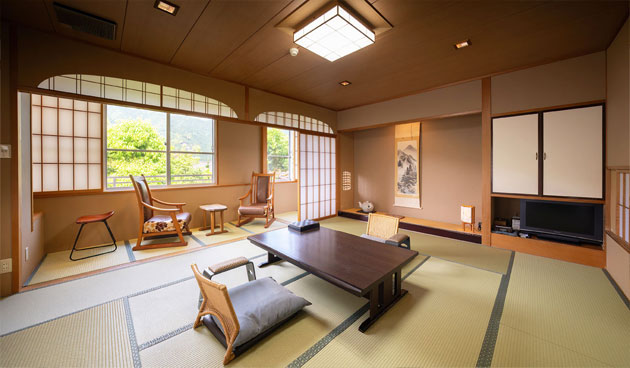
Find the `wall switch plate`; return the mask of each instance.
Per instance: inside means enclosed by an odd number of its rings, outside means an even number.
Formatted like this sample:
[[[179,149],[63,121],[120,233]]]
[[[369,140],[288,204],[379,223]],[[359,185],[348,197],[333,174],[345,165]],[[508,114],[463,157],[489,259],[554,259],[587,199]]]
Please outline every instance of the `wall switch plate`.
[[[0,144],[0,158],[11,158],[11,145],[5,144]]]
[[[6,259],[0,260],[0,274],[12,272],[12,260],[13,259],[10,258]]]

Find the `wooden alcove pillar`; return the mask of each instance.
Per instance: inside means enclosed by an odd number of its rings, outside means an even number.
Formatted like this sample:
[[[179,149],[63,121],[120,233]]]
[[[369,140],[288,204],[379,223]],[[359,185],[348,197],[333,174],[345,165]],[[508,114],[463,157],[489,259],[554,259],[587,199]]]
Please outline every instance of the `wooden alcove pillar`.
[[[492,145],[491,114],[491,77],[482,78],[482,157],[482,214],[481,218],[482,226],[482,244],[487,245],[491,245],[492,201],[491,196],[491,149]]]

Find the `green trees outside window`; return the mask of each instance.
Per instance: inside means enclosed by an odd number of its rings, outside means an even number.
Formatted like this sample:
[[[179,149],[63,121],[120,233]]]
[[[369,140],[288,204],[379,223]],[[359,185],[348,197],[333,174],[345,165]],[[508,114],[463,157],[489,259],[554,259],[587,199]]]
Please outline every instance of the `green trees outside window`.
[[[294,162],[295,140],[294,135],[297,133],[287,130],[283,130],[275,128],[267,128],[267,168],[268,172],[276,172],[276,180],[281,181],[286,181],[295,180],[294,168],[295,164]]]
[[[127,175],[145,175],[151,185],[207,184],[214,182],[214,149],[215,125],[214,120],[183,115],[165,113],[148,110],[107,105],[107,189],[132,187]]]

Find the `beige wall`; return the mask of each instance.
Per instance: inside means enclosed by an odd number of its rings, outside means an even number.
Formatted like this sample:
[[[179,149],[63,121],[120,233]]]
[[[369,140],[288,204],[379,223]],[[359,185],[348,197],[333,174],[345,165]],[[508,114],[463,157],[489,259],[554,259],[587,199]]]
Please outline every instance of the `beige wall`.
[[[341,130],[372,126],[387,123],[422,119],[451,114],[455,114],[481,110],[481,81],[473,81],[460,84],[387,101],[339,111],[337,119],[337,128]]]
[[[11,144],[12,138],[11,113],[10,104],[11,106],[10,93],[10,72],[11,68],[10,61],[9,27],[7,23],[2,23],[1,28],[2,41],[0,47],[0,143],[5,144]],[[0,259],[12,258],[12,232],[11,223],[12,213],[11,188],[13,178],[11,174],[11,168],[12,160],[8,159],[0,159]],[[11,273],[0,275],[0,296],[5,296],[10,294],[11,290]]]
[[[354,196],[355,201],[371,200],[377,210],[407,216],[451,223],[460,223],[460,204],[475,205],[477,213],[481,214],[481,115],[474,115],[421,122],[421,209],[413,209],[393,206],[394,200],[394,126],[354,132],[354,168],[356,181]]]
[[[598,100],[606,99],[606,56],[604,51],[569,59],[492,77],[492,114],[511,112]]]
[[[630,49],[630,21],[627,21],[606,52],[607,72],[607,104],[606,108],[607,128],[607,166],[630,166],[630,69],[629,55]]]
[[[261,128],[253,125],[218,122],[218,177],[220,185],[243,184],[235,186],[154,190],[153,194],[160,199],[171,202],[184,202],[188,204],[183,208],[192,214],[192,228],[201,226],[202,214],[198,207],[203,204],[220,203],[228,206],[225,221],[231,221],[237,218],[238,198],[247,192],[252,171],[260,172],[261,160]],[[102,213],[112,210],[117,211],[109,222],[117,240],[133,239],[138,236],[138,209],[134,192],[127,191],[93,195],[35,198],[35,211],[44,212],[44,242],[46,252],[50,252],[71,249],[78,227],[75,223],[75,218],[81,215]],[[275,205],[277,213],[297,211],[297,183],[278,183],[276,187]],[[105,244],[109,238],[104,226],[92,225],[86,227],[81,236],[81,244]]]
[[[354,133],[339,133],[337,138],[339,143],[339,149],[337,153],[339,156],[339,166],[340,176],[345,171],[351,172],[351,181],[350,183],[351,189],[346,191],[345,192],[341,186],[339,191],[340,195],[339,202],[340,209],[347,209],[356,207],[354,199],[354,188],[356,184],[356,177],[354,169]],[[343,185],[340,180],[337,185]]]
[[[606,253],[606,268],[612,277],[626,296],[630,298],[630,254],[618,244],[610,236],[606,235],[607,250]]]

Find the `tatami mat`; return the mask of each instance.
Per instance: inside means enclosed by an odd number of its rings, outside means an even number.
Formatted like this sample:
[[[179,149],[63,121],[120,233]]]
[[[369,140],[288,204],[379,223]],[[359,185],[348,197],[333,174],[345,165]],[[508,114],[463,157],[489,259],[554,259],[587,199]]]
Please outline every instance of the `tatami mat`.
[[[296,211],[290,211],[292,212],[287,212],[279,214],[276,215],[276,218],[279,219],[289,222],[294,222],[298,221],[298,212]]]
[[[125,314],[123,300],[118,300],[113,302],[96,307],[0,338],[0,366],[6,367],[133,367],[131,348]],[[40,307],[45,308],[45,304]]]
[[[364,299],[356,297],[310,274],[286,286],[292,291],[310,301],[314,304],[306,307],[303,312],[287,323],[281,328],[231,363],[230,366],[237,367],[243,366],[274,367],[286,366],[328,333],[367,301]],[[166,366],[195,367],[202,366],[221,367],[225,350],[203,326],[193,330],[188,330],[164,342],[141,351],[140,354],[143,366],[148,367]]]
[[[255,219],[248,223],[241,226],[240,229],[244,230],[252,234],[256,234],[264,232],[282,228],[287,227],[286,224],[279,221],[275,221],[267,228],[264,227],[265,223],[265,219]],[[233,222],[232,225],[237,223]]]
[[[455,262],[464,264],[494,272],[506,274],[511,252],[509,251],[490,247],[473,243],[447,238],[405,230],[398,231],[410,236],[411,244],[411,248],[422,254],[444,259]],[[335,217],[321,221],[321,225],[332,229],[345,232],[359,236],[365,233],[367,224],[366,222],[342,217]]]
[[[129,260],[124,242],[118,242],[118,248],[115,252],[82,260],[72,261],[69,258],[71,251],[63,251],[47,254],[28,283],[30,285],[91,271],[97,270],[129,262]],[[111,250],[114,247],[107,247],[75,252],[73,255],[74,258],[87,256],[93,254]]]
[[[501,329],[506,326],[544,341],[549,344],[557,345],[612,366],[630,366],[630,312],[601,269],[524,254],[516,253],[511,278],[505,302],[500,331],[502,335],[510,337],[513,333],[502,333]],[[501,362],[509,362],[514,350],[503,345],[510,344],[510,338],[497,340],[495,361],[499,367]],[[553,362],[547,363],[542,356],[529,355],[525,365],[545,366]]]
[[[325,367],[336,366],[341,362],[353,362],[349,366],[402,367],[443,366],[451,367],[474,366],[479,354],[500,282],[501,275],[476,269],[434,258],[430,258],[403,282],[403,287],[410,292],[384,315],[364,334],[358,331],[358,327],[368,314],[366,313],[307,362],[306,367]]]

